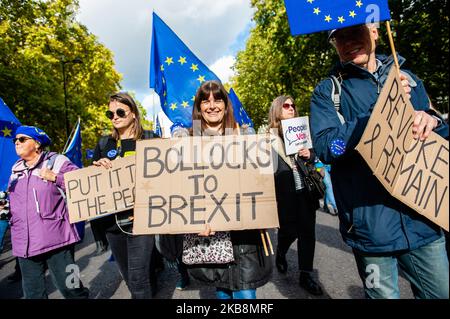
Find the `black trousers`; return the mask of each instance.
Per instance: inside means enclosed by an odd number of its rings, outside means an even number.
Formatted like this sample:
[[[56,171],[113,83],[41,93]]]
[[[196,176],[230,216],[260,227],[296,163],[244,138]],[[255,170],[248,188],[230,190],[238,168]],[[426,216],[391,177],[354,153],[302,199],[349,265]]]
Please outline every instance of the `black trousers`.
[[[94,219],[96,220],[91,220],[90,223],[91,228],[97,247],[98,249],[98,247],[102,248],[107,247],[108,243],[106,236],[106,232],[104,228],[104,223],[102,219]]]
[[[152,254],[155,244],[154,235],[129,235],[118,230],[116,231],[107,231],[106,234],[112,253],[117,263],[122,276],[125,281],[133,299],[150,299],[152,296],[151,283],[155,280],[151,278]]]
[[[280,227],[277,234],[278,242],[278,246],[277,250],[280,255],[285,255],[294,241],[298,239],[297,243],[298,261],[299,270],[304,271],[312,271],[315,249],[315,237],[316,215],[315,204],[309,200],[306,193],[298,194],[296,202],[295,218],[290,219],[289,224],[280,223]]]
[[[75,263],[73,258],[74,254],[74,245],[69,245],[43,254],[27,258],[18,258],[20,265],[20,269],[22,273],[22,286],[25,299],[47,299],[48,297],[45,282],[45,273],[47,266],[54,284],[59,290],[65,298],[74,299],[86,299],[89,295],[89,290],[82,285],[79,276],[79,269]]]

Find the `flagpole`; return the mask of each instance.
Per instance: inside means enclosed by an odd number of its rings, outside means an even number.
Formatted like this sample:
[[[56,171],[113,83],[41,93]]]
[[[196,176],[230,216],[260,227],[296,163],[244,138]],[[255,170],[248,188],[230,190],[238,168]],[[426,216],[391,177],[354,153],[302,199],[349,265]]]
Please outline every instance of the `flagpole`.
[[[386,21],[387,32],[388,34],[390,44],[395,65],[399,73],[400,73],[400,68],[396,52],[394,42],[392,33],[390,23],[389,21]]]

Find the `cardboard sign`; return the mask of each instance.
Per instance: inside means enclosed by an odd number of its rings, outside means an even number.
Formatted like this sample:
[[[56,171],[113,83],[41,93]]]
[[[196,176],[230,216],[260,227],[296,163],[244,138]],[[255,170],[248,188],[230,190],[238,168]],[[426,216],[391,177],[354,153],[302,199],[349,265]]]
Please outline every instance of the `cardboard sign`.
[[[433,132],[424,142],[413,138],[412,128],[415,115],[414,108],[406,97],[396,70],[392,68],[360,142],[356,148],[368,164],[378,179],[393,196],[448,231],[449,227],[449,142]]]
[[[302,117],[298,117],[281,121],[282,126],[285,145],[286,155],[296,154],[300,149],[305,148],[309,149],[312,148],[312,141],[309,126],[309,118],[306,116]]]
[[[205,223],[209,223],[213,231],[274,228],[279,226],[275,193],[270,139],[264,135],[234,136],[201,137],[190,137],[144,141],[137,141],[136,196],[133,234],[159,234],[196,233],[205,230]]]
[[[101,217],[133,208],[134,204],[135,166],[135,156],[122,157],[112,161],[113,168],[107,170],[107,168],[92,166],[63,174],[64,175],[70,223]]]

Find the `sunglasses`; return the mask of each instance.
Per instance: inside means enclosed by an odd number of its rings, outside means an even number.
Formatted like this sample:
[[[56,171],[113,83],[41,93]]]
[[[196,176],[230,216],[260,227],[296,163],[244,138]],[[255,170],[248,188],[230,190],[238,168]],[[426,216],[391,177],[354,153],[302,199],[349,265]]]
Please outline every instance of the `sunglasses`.
[[[289,110],[290,106],[291,107],[295,110],[296,108],[295,104],[284,103],[282,106],[284,109]]]
[[[33,138],[22,136],[18,138],[13,138],[14,145],[18,140],[21,143],[23,143],[28,140]]]
[[[108,119],[112,120],[114,117],[114,113],[118,115],[117,116],[121,118],[125,118],[127,114],[126,115],[126,111],[120,108],[118,108],[115,112],[108,110],[105,114]]]

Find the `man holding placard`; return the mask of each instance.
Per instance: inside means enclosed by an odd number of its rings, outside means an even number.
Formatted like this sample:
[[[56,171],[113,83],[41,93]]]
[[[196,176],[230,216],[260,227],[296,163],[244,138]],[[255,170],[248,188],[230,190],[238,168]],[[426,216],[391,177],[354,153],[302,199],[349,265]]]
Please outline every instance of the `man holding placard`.
[[[335,47],[341,61],[332,72],[343,91],[336,90],[338,97],[337,104],[332,92],[336,85],[330,78],[321,82],[314,91],[311,103],[311,130],[316,152],[324,163],[333,163],[332,180],[339,213],[341,233],[346,243],[352,247],[367,298],[399,298],[397,264],[413,287],[416,298],[448,298],[449,277],[444,238],[440,227],[420,214],[420,210],[410,208],[395,194],[403,193],[394,187],[407,168],[407,161],[393,159],[396,149],[394,144],[385,143],[379,148],[362,137],[370,118],[374,114],[383,95],[382,88],[387,86],[389,72],[394,64],[393,57],[374,55],[379,31],[372,25],[358,25],[329,32],[329,40]],[[413,73],[401,70],[395,79],[403,102],[389,108],[389,98],[381,108],[393,110],[383,122],[386,128],[378,130],[373,139],[393,131],[405,135],[400,143],[411,145],[421,144],[416,161],[426,157],[425,143],[433,131],[443,136],[448,135],[448,128],[429,108],[429,99],[422,83]],[[360,146],[355,150],[360,140],[367,143],[363,145],[370,154],[385,154],[388,158],[385,172],[390,170],[392,175],[386,182],[380,178],[378,163],[384,160],[379,158],[371,164],[364,155]],[[448,166],[448,144],[438,156],[441,160],[436,165],[441,167]],[[409,104],[408,99],[414,107],[407,122],[403,104]],[[411,178],[409,187],[403,188],[403,192],[420,187],[412,179],[420,175]],[[416,195],[418,201],[428,201],[429,197]],[[400,65],[405,61],[399,56]],[[392,146],[392,150],[385,145]]]

